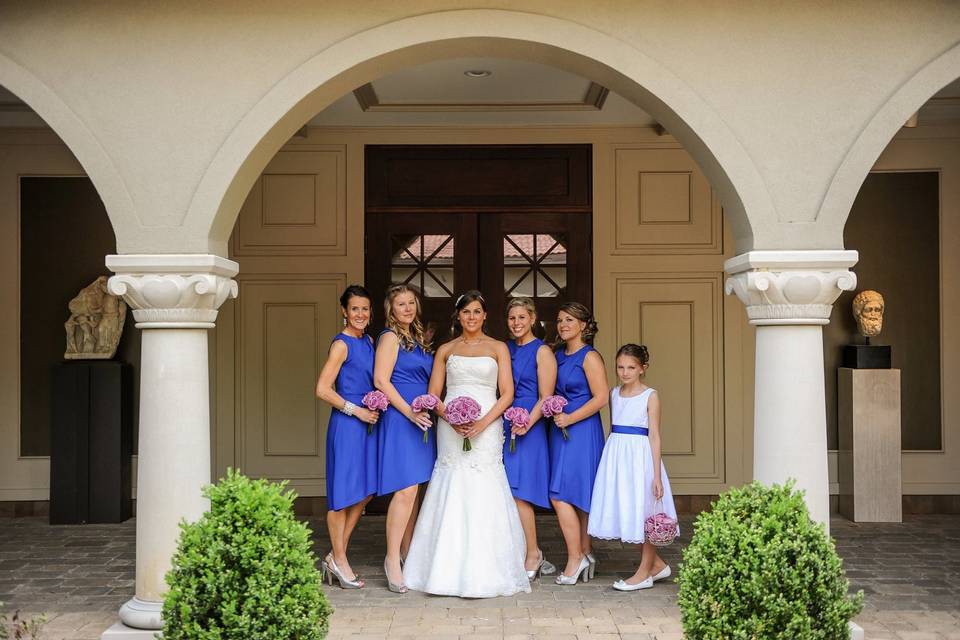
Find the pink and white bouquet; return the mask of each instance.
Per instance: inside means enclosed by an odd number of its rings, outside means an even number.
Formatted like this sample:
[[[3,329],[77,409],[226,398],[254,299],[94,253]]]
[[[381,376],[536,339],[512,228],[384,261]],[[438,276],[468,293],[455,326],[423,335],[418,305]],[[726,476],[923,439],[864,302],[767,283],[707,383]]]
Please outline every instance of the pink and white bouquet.
[[[474,399],[468,396],[459,396],[449,401],[446,405],[446,419],[449,424],[453,426],[460,426],[474,422],[480,418],[481,412],[481,408],[478,402]],[[469,438],[464,437],[463,446],[463,451],[470,451],[472,448]]]
[[[375,411],[385,411],[389,405],[389,401],[387,397],[382,391],[374,390],[364,395],[361,402],[368,410]],[[367,426],[368,435],[373,434],[373,423],[368,423]]]
[[[504,418],[511,422],[511,427],[516,428],[521,428],[526,427],[530,418],[529,413],[525,408],[513,406],[507,409],[504,413]],[[516,450],[516,433],[511,432],[511,436],[509,450],[513,454]]]
[[[440,401],[436,395],[430,394],[421,394],[412,400],[411,407],[414,412],[433,411],[436,409]],[[429,443],[429,432],[424,429],[423,436],[423,443]]]
[[[568,401],[565,397],[558,395],[551,395],[544,399],[541,405],[542,414],[546,417],[553,417],[561,414],[568,403]],[[565,440],[569,439],[566,429],[561,427],[561,432]]]
[[[644,528],[647,541],[657,547],[661,547],[670,545],[678,535],[678,521],[661,511],[647,518],[644,524]]]

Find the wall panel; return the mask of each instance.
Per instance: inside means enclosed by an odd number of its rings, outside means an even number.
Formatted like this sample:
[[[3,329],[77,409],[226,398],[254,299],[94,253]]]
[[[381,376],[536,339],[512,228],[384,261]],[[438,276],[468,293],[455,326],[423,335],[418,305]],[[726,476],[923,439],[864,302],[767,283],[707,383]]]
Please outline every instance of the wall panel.
[[[241,282],[238,300],[240,310],[241,422],[240,427],[242,468],[249,474],[276,478],[323,479],[325,430],[330,408],[315,398],[314,387],[330,341],[340,328],[337,299],[345,284],[344,275],[330,274],[324,278],[297,281],[257,280]]]
[[[681,485],[688,479],[724,481],[723,447],[724,440],[722,406],[723,395],[722,332],[722,278],[717,274],[614,274],[618,302],[617,343],[637,342],[647,346],[652,355],[646,382],[657,389],[662,401],[663,420],[661,425],[663,450],[673,482]]]

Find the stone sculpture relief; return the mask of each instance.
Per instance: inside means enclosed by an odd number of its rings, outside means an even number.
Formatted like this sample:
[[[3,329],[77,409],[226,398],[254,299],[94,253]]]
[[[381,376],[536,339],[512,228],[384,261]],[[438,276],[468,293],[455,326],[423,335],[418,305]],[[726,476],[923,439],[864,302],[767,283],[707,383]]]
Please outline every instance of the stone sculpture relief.
[[[127,307],[123,299],[109,293],[107,287],[108,276],[99,277],[92,283],[81,290],[68,304],[70,316],[64,325],[66,336],[66,349],[64,359],[111,359],[115,354],[123,330]]]
[[[883,297],[879,292],[871,290],[864,290],[857,294],[852,301],[852,311],[857,324],[859,333],[867,338],[868,345],[870,337],[876,337],[881,333],[884,308],[885,304]]]

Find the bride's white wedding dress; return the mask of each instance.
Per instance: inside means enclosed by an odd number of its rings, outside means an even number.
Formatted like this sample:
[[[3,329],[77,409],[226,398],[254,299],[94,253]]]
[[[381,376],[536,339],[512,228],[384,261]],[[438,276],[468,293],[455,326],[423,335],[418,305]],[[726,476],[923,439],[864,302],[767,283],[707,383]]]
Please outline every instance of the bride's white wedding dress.
[[[524,564],[526,546],[523,530],[502,462],[504,438],[502,424],[499,419],[471,440],[472,451],[462,451],[463,438],[441,419],[437,428],[438,456],[418,518],[403,572],[408,588],[433,594],[477,598],[505,596],[531,591]],[[485,414],[497,400],[498,364],[494,358],[485,356],[473,357],[450,355],[446,364],[447,400],[466,395],[476,399]]]

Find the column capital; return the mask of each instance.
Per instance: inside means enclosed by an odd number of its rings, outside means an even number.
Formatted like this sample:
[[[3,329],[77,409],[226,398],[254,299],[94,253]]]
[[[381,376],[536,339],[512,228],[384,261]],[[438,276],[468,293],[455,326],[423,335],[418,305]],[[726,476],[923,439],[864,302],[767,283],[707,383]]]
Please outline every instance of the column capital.
[[[114,295],[122,296],[132,309],[137,328],[213,328],[219,308],[226,299],[237,297],[238,285],[232,278],[240,270],[236,262],[214,255],[202,254],[127,254],[106,256],[106,266],[116,274],[108,280],[108,290]]]
[[[843,291],[854,290],[857,282],[856,276],[850,269],[858,260],[858,252],[845,250],[830,250],[764,251],[750,251],[725,261],[724,269],[730,275],[725,284],[725,294],[735,293],[746,307],[750,323],[756,325],[828,325],[832,305]]]

